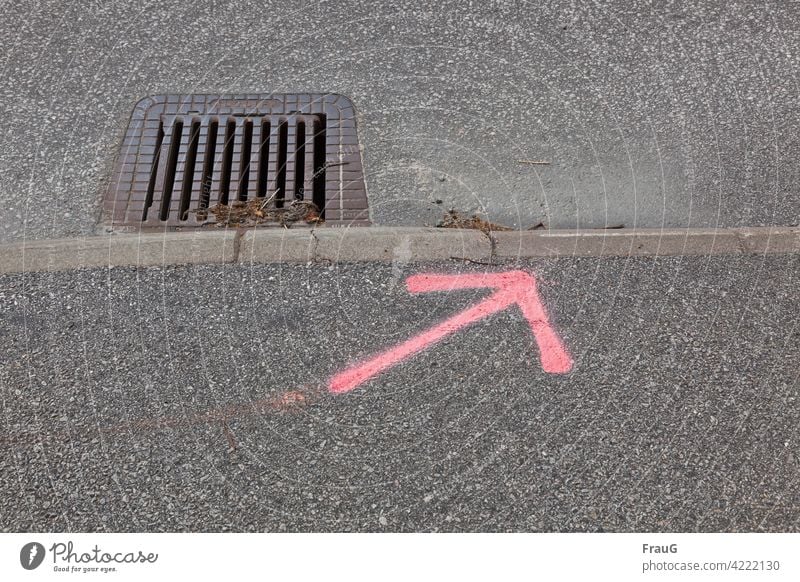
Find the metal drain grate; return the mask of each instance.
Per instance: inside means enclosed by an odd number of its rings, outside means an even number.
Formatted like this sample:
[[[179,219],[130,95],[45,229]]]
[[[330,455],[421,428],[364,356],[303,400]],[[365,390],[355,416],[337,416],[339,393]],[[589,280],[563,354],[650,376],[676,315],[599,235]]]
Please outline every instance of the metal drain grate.
[[[276,94],[272,95],[166,95],[147,97],[136,104],[104,203],[105,223],[115,227],[197,227],[214,219],[207,210],[217,204],[227,204],[259,198],[270,198],[270,207],[281,208],[295,200],[314,201],[327,225],[369,225],[369,219],[361,158],[352,103],[344,96],[333,94]]]

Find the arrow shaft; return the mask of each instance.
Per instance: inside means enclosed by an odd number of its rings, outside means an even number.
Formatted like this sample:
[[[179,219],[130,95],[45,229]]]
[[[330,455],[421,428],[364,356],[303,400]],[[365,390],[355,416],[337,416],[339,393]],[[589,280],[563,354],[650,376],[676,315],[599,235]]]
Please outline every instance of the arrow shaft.
[[[350,391],[362,383],[389,368],[436,343],[445,337],[485,317],[504,309],[516,301],[513,294],[500,290],[480,302],[421,333],[390,349],[377,355],[367,361],[349,368],[335,375],[329,382],[330,392],[339,393]]]

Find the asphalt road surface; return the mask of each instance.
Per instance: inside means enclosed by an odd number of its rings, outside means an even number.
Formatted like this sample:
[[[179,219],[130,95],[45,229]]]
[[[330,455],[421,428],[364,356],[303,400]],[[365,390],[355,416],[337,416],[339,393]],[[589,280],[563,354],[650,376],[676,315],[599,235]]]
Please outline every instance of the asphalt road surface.
[[[799,531],[800,519],[798,368],[798,256],[563,259],[485,266],[451,261],[437,264],[385,264],[234,265],[98,270],[0,277],[0,402],[0,530],[98,531]],[[532,334],[517,307],[476,322],[347,393],[335,395],[325,389],[330,376],[471,306],[490,293],[482,288],[410,295],[404,283],[410,274],[502,272],[511,268],[534,273],[552,324],[575,361],[571,372],[561,375],[544,373]]]
[[[523,228],[542,222],[553,228],[620,226],[724,226],[796,225],[799,221],[798,56],[800,52],[800,3],[778,0],[761,2],[716,0],[628,2],[557,0],[529,3],[505,0],[427,2],[423,1],[144,1],[82,2],[5,0],[0,23],[0,241],[70,236],[94,232],[103,196],[132,106],[145,95],[167,93],[340,92],[350,97],[358,110],[372,220],[383,225],[433,225],[449,206],[465,212],[482,211],[493,221]],[[545,161],[550,165],[529,165],[520,160]]]

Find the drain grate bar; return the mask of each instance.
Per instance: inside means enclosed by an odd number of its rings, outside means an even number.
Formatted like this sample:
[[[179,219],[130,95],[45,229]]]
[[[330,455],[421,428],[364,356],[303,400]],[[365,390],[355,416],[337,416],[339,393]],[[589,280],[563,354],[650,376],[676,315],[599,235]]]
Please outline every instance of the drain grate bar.
[[[311,177],[313,188],[313,203],[322,209],[325,205],[326,177],[325,173],[326,161],[326,135],[325,126],[318,120],[313,121],[314,132],[313,173]]]
[[[228,183],[228,203],[240,199],[240,191],[242,184],[243,177],[242,170],[242,155],[244,148],[244,130],[246,119],[239,117],[234,120],[234,132],[229,154],[230,164]]]
[[[210,145],[210,155],[213,162],[211,166],[211,172],[209,179],[207,208],[219,202],[219,196],[221,189],[221,178],[223,174],[224,158],[225,145],[228,137],[228,122],[221,123],[215,119],[212,123],[212,129],[215,128],[215,139]]]
[[[302,122],[298,127],[298,134],[301,141],[301,146],[298,150],[296,176],[298,183],[296,190],[296,197],[305,201],[307,192],[313,200],[313,188],[312,177],[313,173],[314,145],[313,133],[314,129],[314,122],[308,123]]]
[[[286,166],[282,173],[284,174],[285,185],[283,191],[284,204],[289,204],[294,197],[295,189],[295,167],[297,144],[297,127],[296,123],[290,123],[288,120],[284,122],[286,127],[286,155],[285,162]]]
[[[198,213],[198,220],[206,219],[201,215],[202,208],[208,206],[208,202],[204,195],[209,186],[206,182],[206,175],[210,173],[209,164],[214,151],[209,147],[209,136],[211,133],[211,123],[205,124],[198,122],[198,126],[196,150],[192,175],[192,186],[189,193],[189,199],[185,214],[180,215],[181,220],[188,220],[190,209],[196,209]]]

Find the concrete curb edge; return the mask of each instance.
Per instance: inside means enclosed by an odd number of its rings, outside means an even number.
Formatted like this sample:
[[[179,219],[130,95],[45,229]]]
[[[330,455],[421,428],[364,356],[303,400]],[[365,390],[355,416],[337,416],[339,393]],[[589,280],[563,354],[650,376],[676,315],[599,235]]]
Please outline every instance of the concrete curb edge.
[[[216,263],[333,262],[462,260],[481,263],[506,262],[511,259],[543,257],[587,256],[591,257],[768,254],[800,252],[800,227],[763,227],[716,229],[651,229],[511,231],[484,233],[479,231],[412,227],[349,228],[226,230],[123,234],[19,242],[0,244],[0,273],[54,271],[85,268]]]

